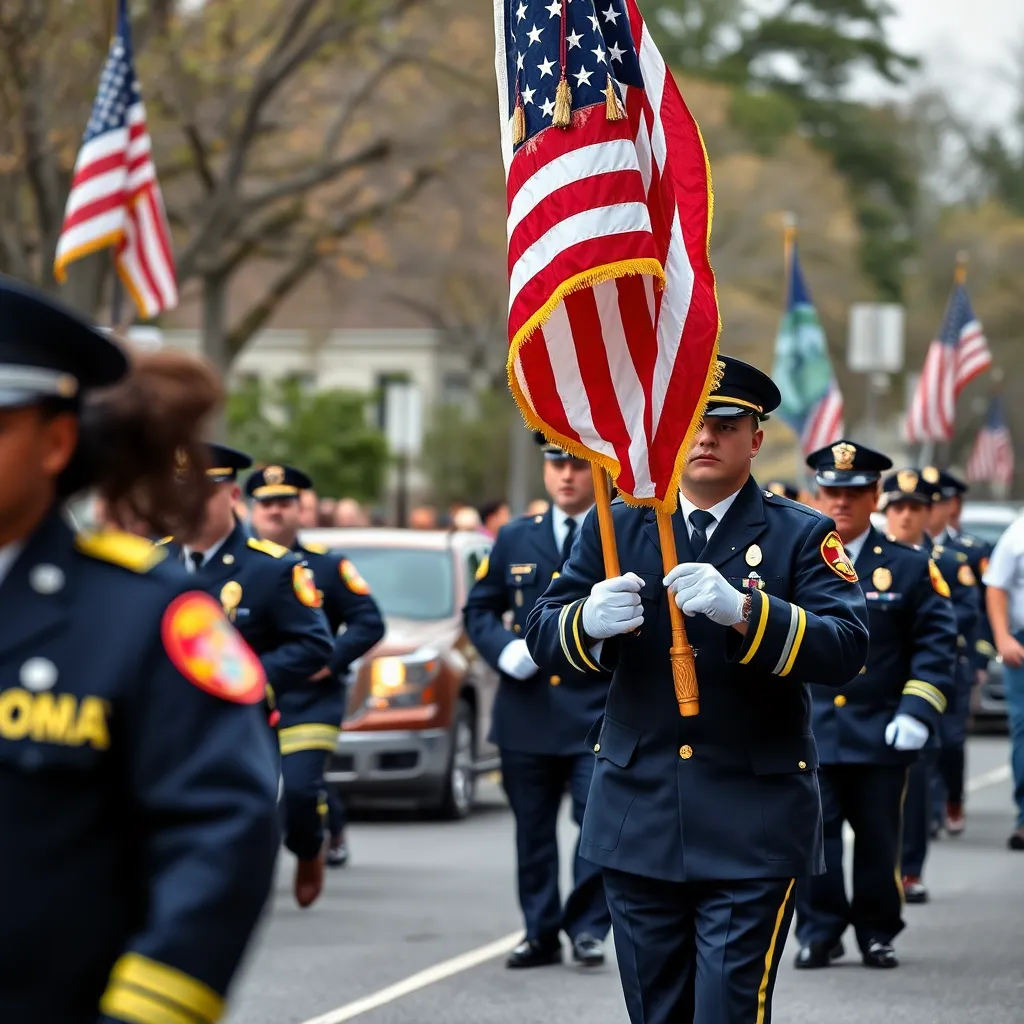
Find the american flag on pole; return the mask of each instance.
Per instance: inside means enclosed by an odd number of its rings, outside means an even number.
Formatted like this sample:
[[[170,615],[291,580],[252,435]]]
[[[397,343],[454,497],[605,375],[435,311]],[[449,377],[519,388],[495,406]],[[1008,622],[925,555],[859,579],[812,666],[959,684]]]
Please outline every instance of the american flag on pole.
[[[130,28],[126,0],[119,0],[116,28],[76,165],[55,258],[54,273],[58,281],[65,281],[67,266],[76,260],[113,245],[117,272],[144,320],[177,306],[178,292],[171,242],[151,149],[144,106],[134,69]]]
[[[632,0],[495,0],[496,63],[508,205],[509,343],[508,371],[511,389],[527,421],[565,449],[606,467],[626,501],[674,510],[682,464],[718,372],[717,348],[720,320],[709,253],[712,206],[710,170],[700,133]]]
[[[980,323],[975,316],[963,282],[957,281],[950,297],[938,335],[930,344],[919,381],[911,402],[906,421],[906,434],[908,442],[943,441],[953,439],[956,401],[963,388],[972,380],[991,366],[992,357]]]
[[[998,396],[992,396],[983,426],[977,436],[966,467],[967,478],[971,483],[988,482],[1008,487],[1012,484],[1014,469],[1014,454],[1012,438],[1006,419],[1002,399]]]
[[[799,260],[797,245],[794,240],[790,249],[786,308],[777,334],[773,378],[779,387],[783,399],[777,414],[800,436],[803,454],[807,455],[840,439],[844,432],[844,400],[833,371],[824,330],[808,291]]]

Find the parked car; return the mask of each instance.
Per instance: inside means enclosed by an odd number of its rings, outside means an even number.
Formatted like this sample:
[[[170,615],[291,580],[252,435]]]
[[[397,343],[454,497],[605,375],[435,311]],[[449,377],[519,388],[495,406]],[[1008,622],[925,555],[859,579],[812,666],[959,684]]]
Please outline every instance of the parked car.
[[[462,819],[472,812],[478,775],[499,768],[498,750],[486,741],[499,677],[474,648],[464,630],[461,611],[477,570],[492,545],[483,533],[376,529],[312,529],[302,531],[301,539],[339,549],[351,558],[381,607],[387,625],[385,638],[353,667],[347,713],[336,751],[329,758],[326,780],[354,802],[386,800],[414,804],[443,818]]]

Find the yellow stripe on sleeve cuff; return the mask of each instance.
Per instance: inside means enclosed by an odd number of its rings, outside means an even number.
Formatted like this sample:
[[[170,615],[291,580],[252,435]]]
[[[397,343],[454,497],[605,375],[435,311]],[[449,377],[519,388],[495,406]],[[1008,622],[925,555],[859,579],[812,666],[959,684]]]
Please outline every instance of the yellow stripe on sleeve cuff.
[[[583,604],[584,603],[581,599],[577,604],[573,617],[572,626],[574,643],[579,654],[585,665],[591,670],[595,672],[601,672],[600,668],[592,659],[588,652],[586,651],[582,642],[580,631],[580,622]]]
[[[758,621],[753,639],[747,651],[740,660],[739,664],[748,664],[755,655],[761,644],[766,630],[769,614],[769,599],[760,591],[751,591],[752,594],[756,593],[760,595],[760,608]]]
[[[179,970],[136,953],[127,953],[118,960],[112,971],[110,984],[101,1002],[101,1010],[109,1015],[144,1024],[215,1024],[224,1013],[224,1002],[220,995],[204,983]]]
[[[584,671],[574,660],[570,653],[567,630],[567,624],[568,614],[573,605],[569,604],[562,607],[559,614],[558,627],[559,639],[563,654],[570,665],[578,672]]]
[[[282,729],[279,734],[280,747],[282,755],[286,755],[309,750],[323,750],[332,753],[336,747],[339,728],[320,723],[309,723]]]
[[[934,707],[939,714],[945,713],[947,705],[947,699],[937,687],[932,684],[919,680],[909,680],[904,687],[902,693],[907,696],[916,696],[924,700]]]
[[[800,606],[792,606],[796,616],[796,622],[795,633],[788,650],[783,652],[786,656],[784,665],[779,672],[780,677],[785,677],[791,672],[801,647],[806,628],[806,612]]]

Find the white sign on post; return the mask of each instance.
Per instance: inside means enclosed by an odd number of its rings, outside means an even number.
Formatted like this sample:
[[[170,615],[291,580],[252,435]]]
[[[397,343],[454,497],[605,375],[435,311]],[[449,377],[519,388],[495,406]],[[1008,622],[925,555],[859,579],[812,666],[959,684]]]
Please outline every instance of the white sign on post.
[[[880,304],[858,303],[850,307],[847,361],[848,367],[855,372],[870,373],[897,373],[902,369],[904,358],[904,334],[905,314],[904,307],[899,304]]]
[[[423,418],[422,397],[419,389],[415,384],[408,382],[389,382],[385,385],[384,404],[385,433],[391,454],[409,457],[418,456],[421,450],[423,433]]]

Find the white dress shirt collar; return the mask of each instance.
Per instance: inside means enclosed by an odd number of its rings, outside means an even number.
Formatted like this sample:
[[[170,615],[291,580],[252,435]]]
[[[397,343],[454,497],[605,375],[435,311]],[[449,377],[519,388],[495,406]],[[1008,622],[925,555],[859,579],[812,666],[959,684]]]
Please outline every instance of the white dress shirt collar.
[[[585,519],[590,509],[571,517],[564,511],[552,503],[552,526],[556,548],[560,553],[568,532],[568,520],[572,518],[576,523],[577,532]]]
[[[715,517],[714,522],[710,523],[706,531],[707,540],[710,541],[712,535],[736,499],[742,488],[741,488],[707,510]],[[689,520],[690,513],[699,508],[683,495],[680,490],[679,500],[681,512],[687,523],[688,536],[692,536],[693,530]]]
[[[856,538],[843,545],[851,563],[855,564],[863,549],[871,529],[870,525],[869,528]]]
[[[203,560],[201,566],[203,569],[209,564],[226,541],[233,531],[232,530],[203,553]],[[194,572],[198,570],[191,557],[192,553],[196,550],[187,546],[183,546],[185,567],[188,572]]]

